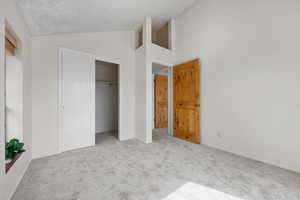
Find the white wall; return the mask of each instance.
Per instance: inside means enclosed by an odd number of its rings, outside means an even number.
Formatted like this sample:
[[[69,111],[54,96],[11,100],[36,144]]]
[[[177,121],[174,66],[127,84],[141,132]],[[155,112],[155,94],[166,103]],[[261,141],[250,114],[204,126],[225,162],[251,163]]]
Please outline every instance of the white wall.
[[[96,62],[96,80],[104,80],[115,81],[111,84],[104,82],[96,82],[96,99],[95,103],[96,113],[96,133],[98,133],[118,130],[118,82],[117,84],[118,78],[118,65],[109,63],[101,62]]]
[[[135,112],[135,130],[136,138],[144,142],[149,142],[147,139],[146,125],[147,121],[146,114],[146,100],[147,102],[146,92],[146,50],[144,46],[139,48],[136,52],[135,59]]]
[[[174,62],[175,58],[175,52],[161,47],[152,43],[152,25],[151,18],[147,18],[143,26],[143,46],[137,49],[135,57],[136,85],[136,98],[135,96],[136,105],[135,109],[136,109],[136,137],[146,143],[152,143],[153,114],[153,97],[152,92],[153,88],[152,67],[152,63],[158,63],[165,66],[172,66]],[[174,50],[175,46],[173,42],[175,38],[174,31],[171,31],[170,39],[172,50]],[[170,30],[173,30],[175,26],[174,24],[174,20],[172,20]]]
[[[202,142],[207,145],[245,156],[300,172],[299,148],[300,134],[299,118],[300,108],[300,93],[299,86],[300,62],[299,58],[300,46],[300,29],[299,25],[300,13],[300,2],[295,0],[278,1],[270,0],[261,1],[257,0],[249,1],[223,0],[199,0],[198,4],[182,16],[177,19],[177,39],[176,48],[177,64],[200,56],[202,63],[202,75],[201,79],[202,97]]]
[[[0,26],[1,32],[0,44],[1,42],[0,51],[0,110],[0,141],[1,145],[0,152],[0,200],[9,200],[27,168],[29,163],[31,159],[31,75],[30,52],[30,36],[24,23],[15,5],[15,1],[5,0],[0,0]],[[4,18],[6,18],[9,23],[18,36],[20,40],[21,44],[21,51],[20,59],[23,65],[23,79],[22,83],[23,87],[23,138],[25,144],[26,151],[14,165],[7,174],[5,174],[4,155],[5,155],[3,147],[5,143],[4,138],[4,70],[4,45],[3,36]]]
[[[151,97],[152,91],[152,65],[149,48],[151,44],[151,19],[148,17],[143,25],[143,45],[135,51],[135,126],[136,138],[146,143],[152,143],[152,101]]]
[[[58,49],[62,47],[90,53],[99,57],[104,57],[120,61],[119,70],[120,68],[120,101],[122,105],[119,113],[121,117],[120,126],[120,140],[126,140],[134,137],[134,49],[134,31],[122,31],[118,32],[87,33],[75,34],[69,34],[48,36],[32,37],[32,84],[33,88],[32,93],[33,108],[32,112],[33,126],[33,158],[41,157],[58,153],[59,148],[57,100],[58,98]]]
[[[16,138],[23,142],[23,83],[22,64],[20,60],[15,56],[9,55],[11,54],[6,53],[5,59],[6,67],[6,141]]]

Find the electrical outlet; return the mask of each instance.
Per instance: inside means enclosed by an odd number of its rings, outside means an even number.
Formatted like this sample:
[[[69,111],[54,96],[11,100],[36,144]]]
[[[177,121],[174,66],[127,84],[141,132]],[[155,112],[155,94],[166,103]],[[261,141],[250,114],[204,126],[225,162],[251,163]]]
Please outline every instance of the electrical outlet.
[[[222,135],[220,131],[218,131],[217,134],[218,138],[222,138]]]

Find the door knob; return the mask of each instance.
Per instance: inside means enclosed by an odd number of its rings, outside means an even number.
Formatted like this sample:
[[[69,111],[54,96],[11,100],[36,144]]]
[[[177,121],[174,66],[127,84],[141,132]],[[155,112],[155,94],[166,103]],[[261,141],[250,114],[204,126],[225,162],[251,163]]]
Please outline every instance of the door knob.
[[[196,104],[193,106],[197,107],[200,107],[200,104]]]

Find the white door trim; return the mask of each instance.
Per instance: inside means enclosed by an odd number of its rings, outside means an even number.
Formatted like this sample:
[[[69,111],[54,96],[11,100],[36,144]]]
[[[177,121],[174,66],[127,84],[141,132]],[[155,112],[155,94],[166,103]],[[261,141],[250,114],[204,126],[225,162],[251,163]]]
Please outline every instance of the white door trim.
[[[173,67],[168,67],[168,135],[173,136]]]
[[[121,63],[119,59],[111,58],[104,57],[100,56],[102,57],[97,56],[96,58],[95,56],[95,60],[100,61],[111,63],[115,64],[120,65]]]

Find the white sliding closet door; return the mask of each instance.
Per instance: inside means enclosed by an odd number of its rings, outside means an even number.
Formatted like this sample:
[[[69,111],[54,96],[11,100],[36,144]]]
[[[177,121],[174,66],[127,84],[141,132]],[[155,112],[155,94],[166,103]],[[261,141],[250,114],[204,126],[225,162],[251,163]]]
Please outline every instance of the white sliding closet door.
[[[61,65],[60,70],[60,107],[61,105],[60,113],[61,151],[66,151],[86,147],[95,145],[95,58],[91,55],[65,49],[60,52]]]

